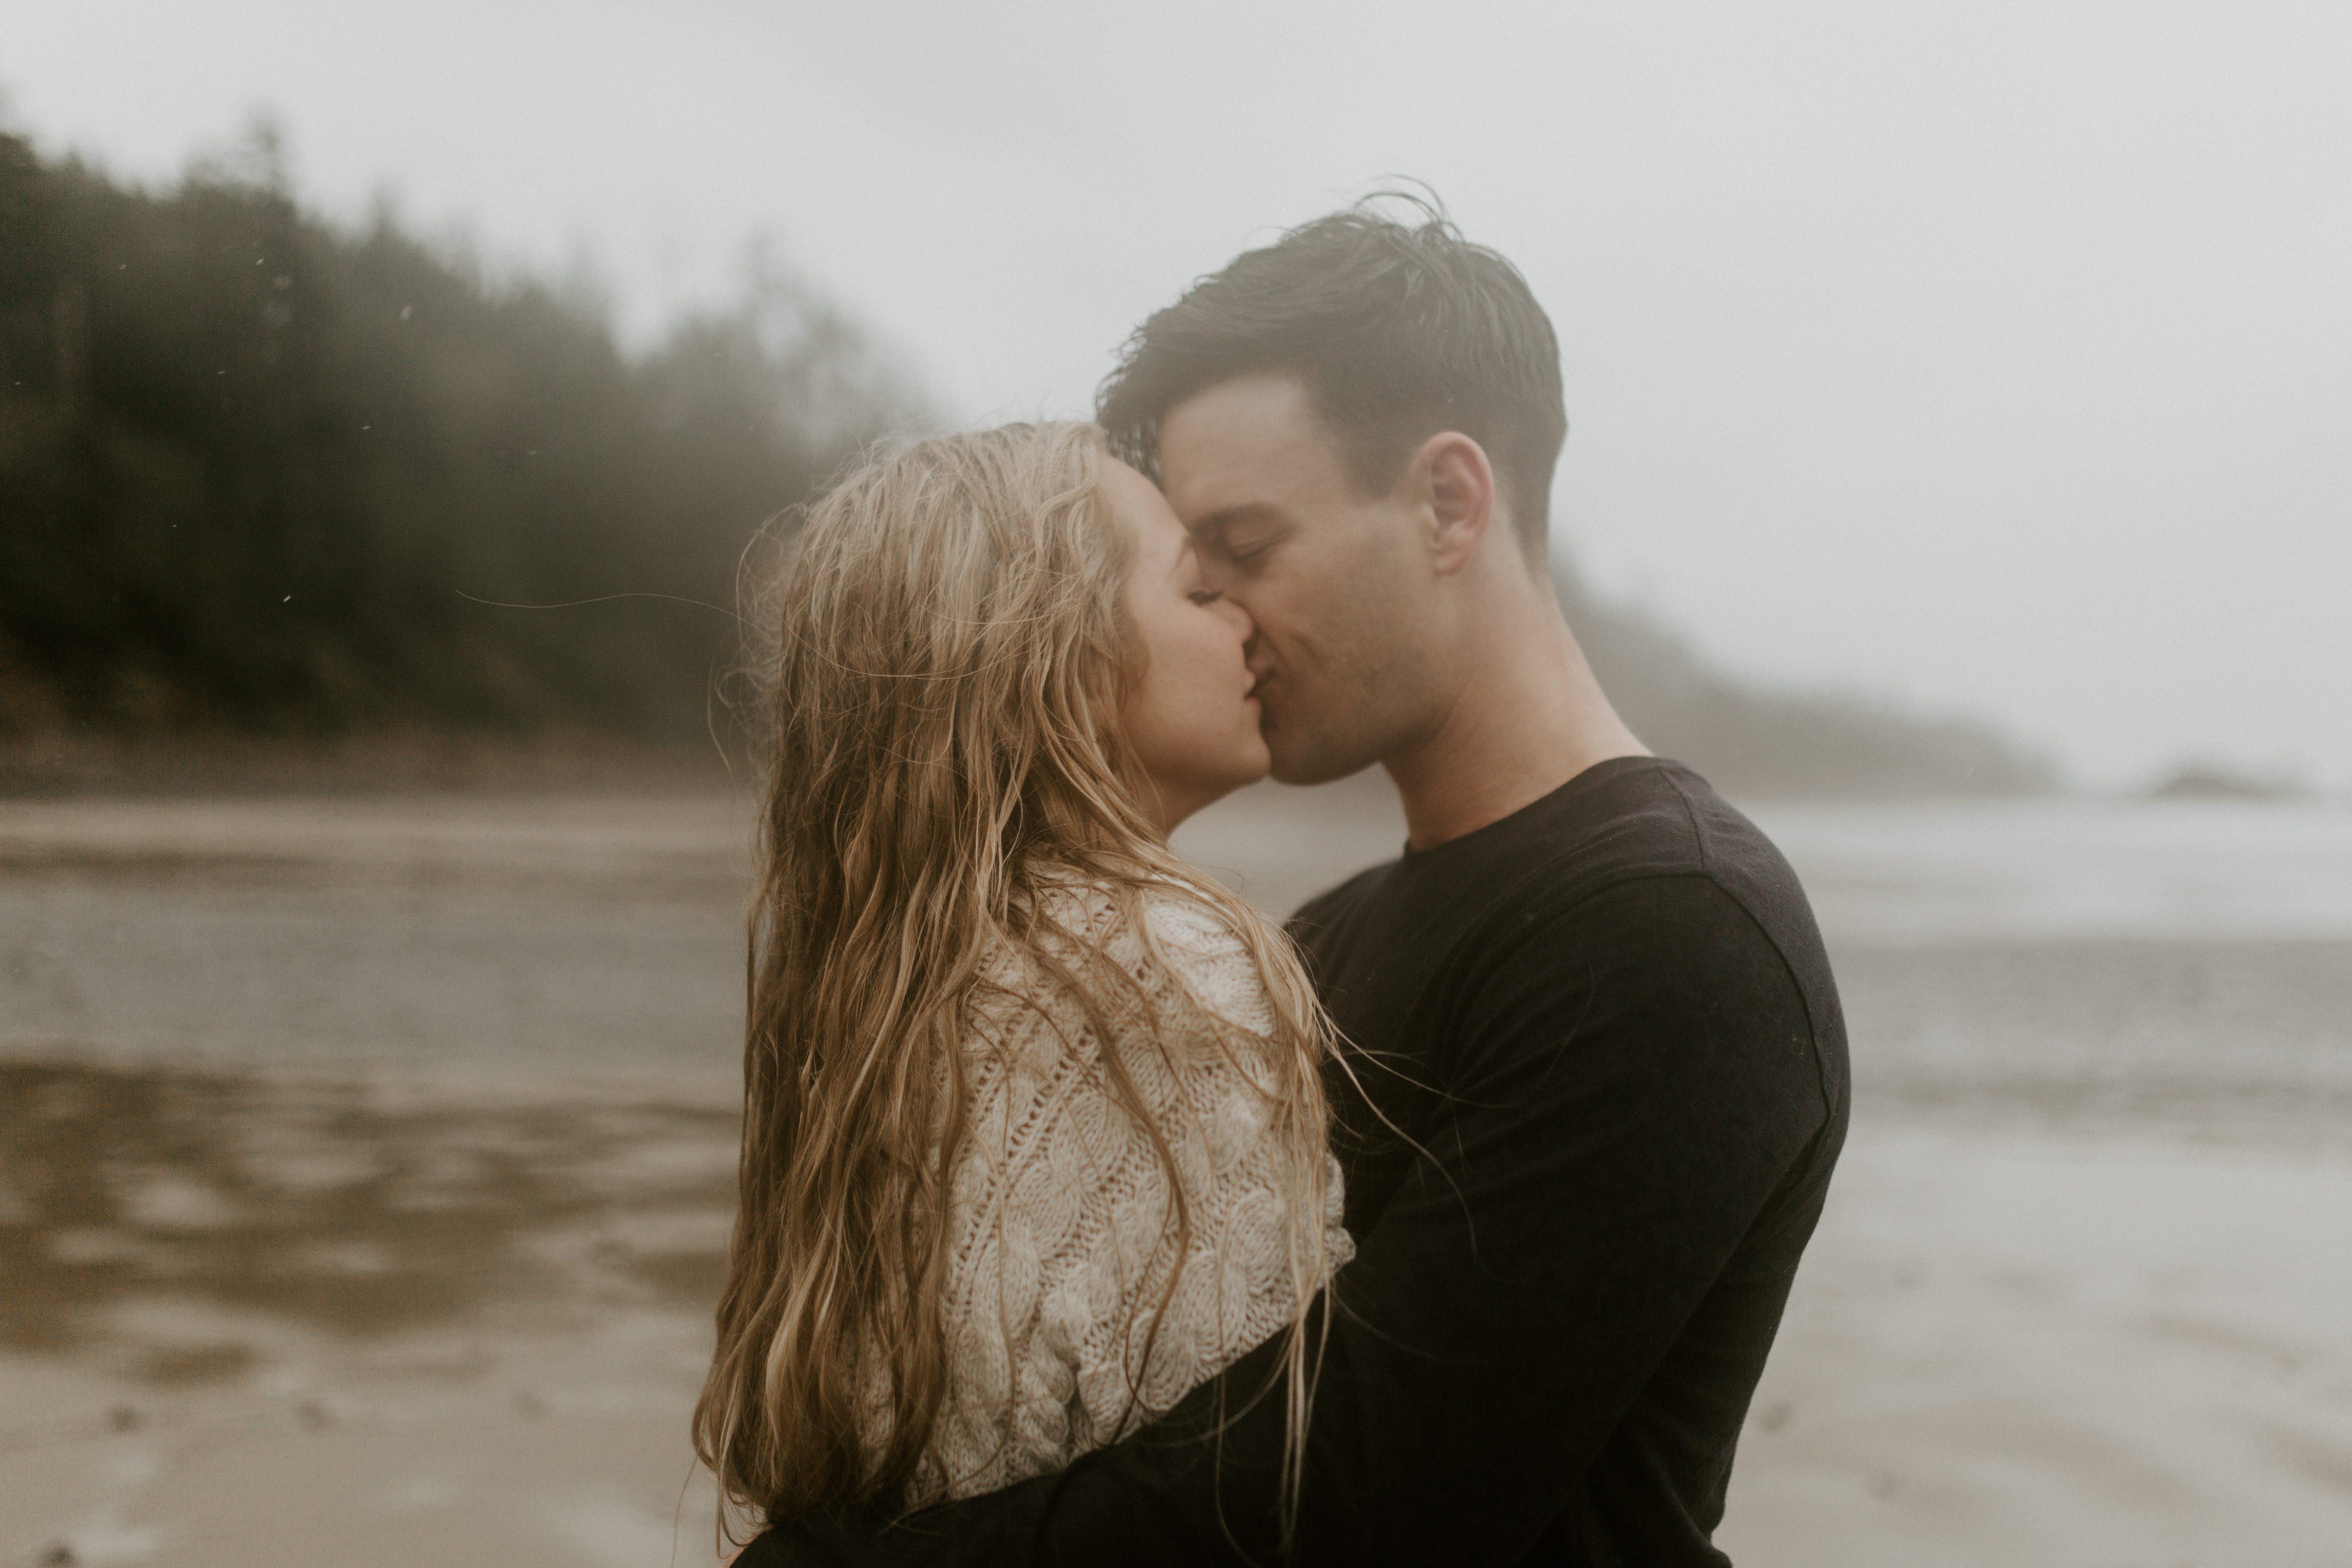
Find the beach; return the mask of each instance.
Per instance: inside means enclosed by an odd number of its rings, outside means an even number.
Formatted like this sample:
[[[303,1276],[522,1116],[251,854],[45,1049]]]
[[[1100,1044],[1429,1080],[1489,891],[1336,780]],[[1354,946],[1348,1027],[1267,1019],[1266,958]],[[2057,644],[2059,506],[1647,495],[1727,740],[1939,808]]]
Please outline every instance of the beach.
[[[687,1442],[731,1210],[748,806],[723,792],[573,792],[0,802],[0,1563],[691,1563],[715,1557],[714,1496]],[[1742,1444],[1720,1542],[1741,1564],[2352,1564],[2352,811],[2339,805],[2056,802],[1757,805],[1812,891],[1845,995],[1857,1064],[1854,1131]],[[1253,790],[1187,826],[1178,847],[1277,913],[1402,841],[1386,788],[1367,780],[1318,792]]]

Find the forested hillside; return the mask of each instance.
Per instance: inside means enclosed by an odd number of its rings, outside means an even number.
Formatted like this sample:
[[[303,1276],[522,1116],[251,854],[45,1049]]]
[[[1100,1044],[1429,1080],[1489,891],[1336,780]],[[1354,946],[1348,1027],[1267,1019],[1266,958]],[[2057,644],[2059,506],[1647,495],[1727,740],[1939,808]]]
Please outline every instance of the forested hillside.
[[[0,133],[0,747],[59,733],[170,746],[385,733],[523,738],[556,729],[660,744],[706,736],[718,674],[739,659],[737,563],[761,522],[803,499],[864,439],[920,416],[862,337],[808,288],[771,268],[733,310],[684,321],[651,353],[625,354],[600,309],[535,281],[499,279],[383,216],[353,232],[303,214],[290,197],[266,136],[236,165],[200,167],[169,191],[133,189]],[[1587,594],[1564,563],[1561,596],[1608,689],[1648,742],[1746,793],[1982,791],[2046,786],[2048,768],[1984,730],[1920,721],[1846,700],[1763,694],[1710,668],[1651,622]]]
[[[1727,675],[1701,658],[1681,638],[1645,616],[1592,594],[1566,559],[1555,559],[1554,577],[1562,605],[1605,689],[1635,731],[1654,751],[1688,762],[1733,795],[1893,795],[2007,794],[2053,789],[2058,781],[2051,763],[1981,723],[1928,720],[1841,693],[1792,693],[1763,689]]]
[[[494,281],[383,219],[353,233],[303,215],[268,168],[196,173],[168,192],[130,190],[75,163],[45,163],[22,138],[0,137],[0,731],[65,725],[121,732],[326,732],[386,725],[510,730],[562,722],[656,737],[701,731],[711,673],[736,651],[729,616],[669,599],[626,598],[558,611],[496,609],[473,599],[534,605],[639,593],[731,606],[737,558],[763,519],[802,499],[849,447],[894,419],[899,405],[857,334],[787,278],[771,278],[732,313],[685,322],[651,355],[625,357],[600,313],[537,284]]]

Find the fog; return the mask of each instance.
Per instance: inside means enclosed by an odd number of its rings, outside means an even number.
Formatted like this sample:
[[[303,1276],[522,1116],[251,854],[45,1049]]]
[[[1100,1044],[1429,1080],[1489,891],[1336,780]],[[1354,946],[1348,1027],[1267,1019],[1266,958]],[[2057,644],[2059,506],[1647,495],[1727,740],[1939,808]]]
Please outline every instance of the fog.
[[[297,193],[351,219],[386,197],[428,230],[467,232],[486,257],[600,286],[636,342],[735,289],[746,237],[761,233],[891,343],[953,418],[1078,412],[1131,324],[1234,251],[1400,174],[1430,181],[1468,231],[1518,262],[1561,328],[1573,429],[1555,500],[1556,527],[1592,582],[1645,605],[1736,671],[1784,684],[1837,687],[1992,720],[2055,753],[2080,783],[2131,786],[2190,756],[2352,784],[2350,478],[2333,450],[2352,415],[2352,15],[2328,5],[1601,6],[1195,5],[1156,13],[1075,6],[415,5],[362,16],[264,0],[191,10],[131,4],[9,7],[0,71],[15,122],[49,153],[77,149],[121,175],[163,181],[265,107],[291,131]]]
[[[2336,451],[2352,419],[2352,11],[2332,6],[1701,5],[1109,8],[415,4],[381,9],[0,1],[0,1563],[713,1563],[714,1490],[686,1442],[733,1223],[753,814],[733,595],[767,561],[744,542],[877,431],[1085,411],[1131,327],[1236,251],[1400,176],[1427,181],[1470,235],[1516,259],[1560,327],[1572,429],[1554,501],[1560,598],[1615,701],[1647,741],[1701,770],[1785,850],[1819,916],[1853,1040],[1853,1134],[1747,1422],[1720,1545],[1748,1568],[2341,1562],[2352,1480],[2352,478]],[[1372,770],[1324,789],[1249,788],[1185,823],[1172,847],[1276,917],[1403,841],[1396,792]]]

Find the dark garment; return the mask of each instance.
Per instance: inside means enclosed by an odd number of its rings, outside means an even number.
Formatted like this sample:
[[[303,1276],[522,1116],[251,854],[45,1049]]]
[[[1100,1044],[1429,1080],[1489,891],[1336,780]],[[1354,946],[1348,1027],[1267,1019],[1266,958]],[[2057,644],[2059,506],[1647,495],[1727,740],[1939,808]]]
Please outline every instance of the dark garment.
[[[1687,768],[1650,758],[1603,763],[1506,820],[1364,873],[1305,908],[1293,922],[1363,1087],[1332,1079],[1356,1258],[1333,1281],[1291,1560],[1316,1563],[1711,1565],[1736,1440],[1839,1152],[1848,1117],[1845,1042],[1834,988],[1813,921],[1794,875],[1765,838]],[[1254,1352],[1141,1435],[1084,1457],[1067,1470],[885,1527],[877,1518],[794,1521],[762,1537],[742,1563],[1197,1563],[1282,1556],[1278,1480],[1284,1430],[1277,1342]]]

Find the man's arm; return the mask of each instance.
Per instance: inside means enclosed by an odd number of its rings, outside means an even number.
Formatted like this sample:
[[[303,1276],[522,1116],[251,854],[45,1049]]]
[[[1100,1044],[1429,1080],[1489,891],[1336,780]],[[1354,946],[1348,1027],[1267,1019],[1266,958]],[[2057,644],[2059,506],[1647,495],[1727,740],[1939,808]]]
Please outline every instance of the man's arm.
[[[1412,1171],[1335,1283],[1296,1521],[1295,1562],[1514,1563],[1572,1500],[1581,1479],[1759,1220],[1787,1188],[1828,1119],[1804,1001],[1779,953],[1735,901],[1703,877],[1625,883],[1503,941],[1451,1019],[1440,1106]],[[793,1522],[763,1538],[742,1568],[767,1563],[1189,1563],[1279,1557],[1283,1400],[1265,1391],[1276,1347],[1261,1347],[1143,1434],[1085,1457],[1066,1471],[884,1527],[877,1520]]]

